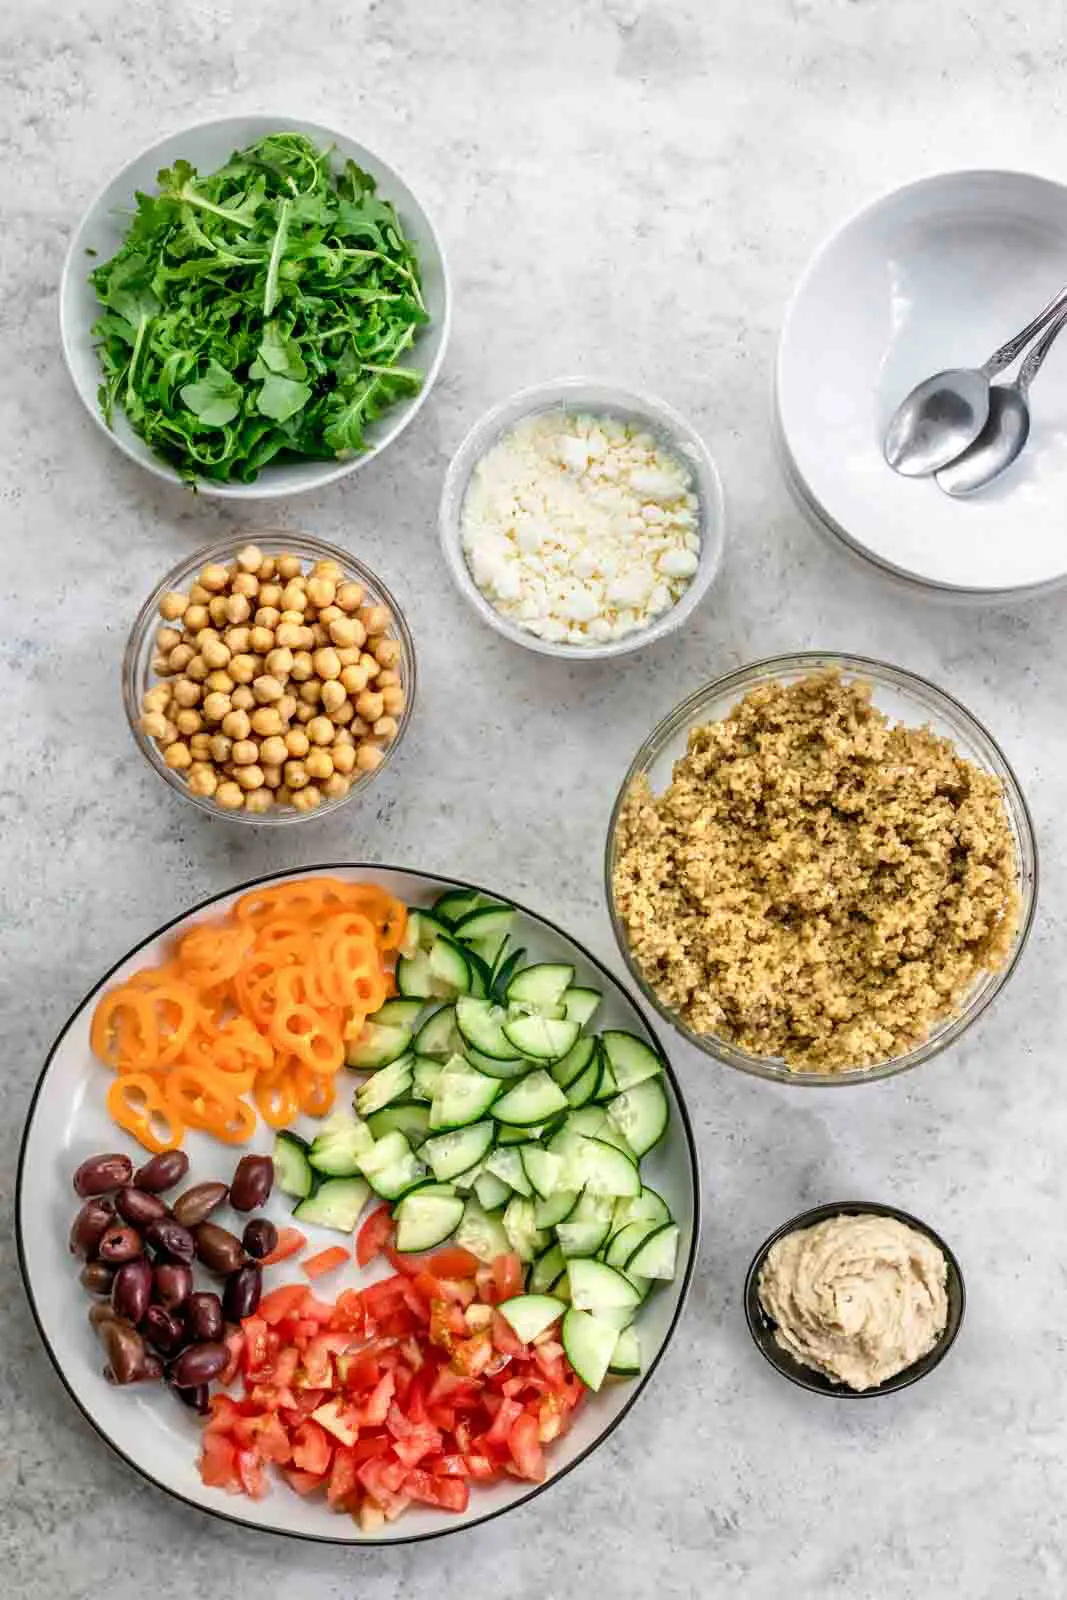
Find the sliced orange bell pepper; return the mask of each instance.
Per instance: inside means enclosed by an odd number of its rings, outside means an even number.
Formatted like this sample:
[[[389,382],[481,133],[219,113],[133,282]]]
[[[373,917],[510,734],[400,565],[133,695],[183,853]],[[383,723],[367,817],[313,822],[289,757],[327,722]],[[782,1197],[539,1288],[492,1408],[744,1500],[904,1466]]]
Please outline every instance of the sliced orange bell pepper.
[[[107,1097],[108,1111],[114,1121],[154,1155],[180,1146],[185,1126],[167,1101],[157,1080],[148,1074],[127,1073],[116,1078],[110,1086]]]

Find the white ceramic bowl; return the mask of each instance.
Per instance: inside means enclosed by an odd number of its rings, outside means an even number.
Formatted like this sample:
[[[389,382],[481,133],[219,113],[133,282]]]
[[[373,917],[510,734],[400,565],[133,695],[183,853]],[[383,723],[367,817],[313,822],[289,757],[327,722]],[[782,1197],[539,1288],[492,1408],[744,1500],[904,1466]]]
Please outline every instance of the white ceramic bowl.
[[[958,595],[1020,597],[1067,581],[1067,544],[1062,531],[1062,507],[1067,491],[1067,340],[1051,353],[1032,392],[1033,429],[1022,459],[994,487],[963,501],[950,498],[930,479],[907,479],[890,470],[881,453],[885,428],[900,399],[922,378],[954,365],[977,366],[1027,322],[1067,279],[1067,187],[1042,178],[1010,172],[976,171],[945,174],[913,183],[877,201],[846,222],[817,252],[800,282],[783,322],[776,374],[776,407],[786,459],[807,502],[828,528],[883,570]]]
[[[439,530],[446,563],[459,591],[483,621],[512,642],[544,655],[571,660],[599,660],[624,655],[658,641],[681,627],[704,598],[720,567],[725,537],[725,518],[722,488],[715,465],[701,437],[671,406],[656,398],[601,381],[572,377],[548,382],[522,390],[484,415],[470,430],[453,457],[446,476],[439,508]],[[605,415],[639,423],[676,455],[692,472],[700,510],[700,549],[698,570],[678,603],[650,625],[609,643],[588,645],[548,642],[504,617],[477,588],[463,552],[461,529],[462,509],[473,469],[489,450],[523,418],[561,408],[568,411]]]
[[[249,500],[286,496],[319,489],[359,469],[388,446],[420,410],[437,377],[448,341],[451,299],[448,272],[440,240],[422,204],[391,165],[346,134],[296,117],[256,114],[211,120],[177,131],[142,152],[97,193],[75,231],[66,256],[60,286],[60,327],[64,356],[78,394],[101,431],[128,456],[158,477],[177,485],[183,482],[178,473],[148,447],[129,425],[121,408],[116,405],[113,430],[108,428],[96,402],[100,371],[91,330],[102,309],[88,280],[89,270],[111,257],[122,243],[136,190],[155,192],[157,172],[182,157],[202,172],[214,171],[235,151],[274,131],[298,132],[335,149],[341,158],[350,158],[377,180],[381,196],[395,204],[406,235],[416,246],[422,274],[422,292],[431,320],[403,362],[424,372],[422,387],[408,400],[398,404],[368,429],[369,449],[345,461],[301,461],[267,465],[252,484],[224,483],[198,478],[198,492],[218,498]]]
[[[350,1517],[333,1513],[321,1497],[303,1498],[275,1480],[267,1497],[257,1501],[203,1485],[197,1467],[201,1425],[160,1383],[115,1389],[102,1378],[103,1357],[86,1319],[91,1300],[78,1283],[78,1263],[67,1251],[68,1230],[79,1205],[71,1184],[72,1171],[90,1154],[124,1150],[138,1163],[145,1158],[133,1139],[117,1130],[104,1106],[110,1071],[94,1059],[88,1038],[92,1014],[102,989],[159,960],[169,940],[190,925],[225,911],[240,894],[263,883],[320,875],[376,882],[411,905],[428,905],[448,887],[475,887],[401,869],[332,865],[275,875],[215,896],[166,924],[138,944],[95,984],[60,1032],[38,1079],[23,1136],[16,1187],[17,1235],[20,1265],[38,1330],[57,1373],[90,1424],[143,1477],[187,1504],[242,1526],[337,1544],[405,1543],[461,1530],[512,1510],[561,1480],[612,1434],[651,1379],[677,1326],[690,1285],[699,1243],[700,1186],[693,1132],[675,1075],[666,1059],[664,1083],[671,1114],[666,1134],[642,1161],[642,1172],[663,1197],[681,1228],[677,1276],[648,1299],[636,1324],[644,1356],[644,1373],[634,1380],[613,1380],[584,1402],[569,1433],[546,1450],[547,1477],[543,1486],[510,1478],[473,1488],[468,1510],[456,1516],[417,1505],[373,1536],[363,1535]],[[628,1029],[663,1050],[636,1003],[605,967],[555,925],[519,906],[513,935],[532,961],[565,961],[575,966],[580,983],[594,985],[604,996],[594,1027]],[[241,1152],[270,1152],[274,1137],[262,1122],[248,1147],[228,1148],[201,1131],[186,1133],[191,1180],[229,1177]],[[361,1271],[354,1263],[331,1276],[323,1292],[331,1296],[385,1274],[381,1262]],[[339,1242],[337,1233],[302,1222],[312,1251]],[[290,1203],[275,1192],[264,1212],[280,1225],[289,1220]],[[291,1263],[270,1269],[269,1285],[302,1280]],[[625,1470],[625,1442],[610,1451],[606,1471]],[[224,1226],[240,1229],[242,1217],[220,1212]],[[317,1124],[301,1117],[296,1131],[312,1135]],[[668,1413],[678,1409],[678,1394],[664,1397]]]

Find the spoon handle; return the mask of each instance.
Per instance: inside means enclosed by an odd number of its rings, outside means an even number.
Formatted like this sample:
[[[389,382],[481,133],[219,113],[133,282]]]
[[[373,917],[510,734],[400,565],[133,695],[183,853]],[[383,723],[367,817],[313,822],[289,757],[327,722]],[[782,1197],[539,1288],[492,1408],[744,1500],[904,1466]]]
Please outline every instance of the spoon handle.
[[[1067,308],[1059,316],[1029,352],[1022,364],[1016,382],[1016,386],[1024,397],[1042,365],[1052,346],[1067,323]]]
[[[980,370],[988,377],[992,378],[1011,365],[1034,336],[1061,310],[1067,307],[1067,286],[1063,287],[1022,331],[994,352]]]

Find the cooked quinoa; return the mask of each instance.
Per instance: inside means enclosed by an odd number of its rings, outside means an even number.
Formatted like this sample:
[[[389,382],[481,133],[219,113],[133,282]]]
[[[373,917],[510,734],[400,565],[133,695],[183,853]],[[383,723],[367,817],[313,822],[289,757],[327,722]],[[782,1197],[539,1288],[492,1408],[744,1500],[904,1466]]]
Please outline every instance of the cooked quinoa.
[[[619,816],[613,883],[615,904],[635,959],[657,996],[696,1034],[716,1034],[759,1056],[783,1058],[793,1069],[829,1073],[869,1065],[913,1048],[959,1007],[979,975],[1004,965],[1020,915],[1015,850],[1001,783],[962,757],[950,741],[928,729],[892,724],[871,702],[871,685],[828,671],[751,690],[722,721],[692,729],[666,792],[656,797],[644,777],[634,783]]]

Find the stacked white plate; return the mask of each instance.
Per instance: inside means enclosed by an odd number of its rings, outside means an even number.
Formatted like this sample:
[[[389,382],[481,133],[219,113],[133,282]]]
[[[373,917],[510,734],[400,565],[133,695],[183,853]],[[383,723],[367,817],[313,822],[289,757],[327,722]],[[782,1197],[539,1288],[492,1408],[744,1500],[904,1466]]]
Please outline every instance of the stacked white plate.
[[[961,599],[1007,599],[1046,592],[1067,580],[1067,337],[1052,351],[1031,393],[1032,431],[1024,456],[993,487],[963,501],[948,497],[931,479],[905,479],[887,466],[881,447],[889,417],[913,385],[935,372],[955,366],[977,367],[1023,326],[1067,281],[1067,188],[1049,180],[1010,172],[976,171],[940,175],[902,188],[854,216],[821,247],[804,273],[786,314],[779,346],[775,391],[778,440],[787,474],[804,508],[853,551],[897,578]]]

